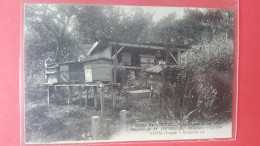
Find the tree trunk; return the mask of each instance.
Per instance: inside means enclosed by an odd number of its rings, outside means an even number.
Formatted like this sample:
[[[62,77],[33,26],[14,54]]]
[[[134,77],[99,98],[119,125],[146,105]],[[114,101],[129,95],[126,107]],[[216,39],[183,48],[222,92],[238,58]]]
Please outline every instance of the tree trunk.
[[[57,45],[55,57],[54,59],[56,63],[59,63],[61,60],[63,45],[62,38],[56,40],[59,40],[57,41]]]

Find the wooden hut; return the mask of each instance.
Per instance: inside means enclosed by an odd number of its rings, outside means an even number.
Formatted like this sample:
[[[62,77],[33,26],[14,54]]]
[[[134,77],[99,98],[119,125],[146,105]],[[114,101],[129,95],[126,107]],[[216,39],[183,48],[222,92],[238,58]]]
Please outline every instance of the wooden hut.
[[[67,62],[63,63],[50,65],[45,68],[45,74],[47,78],[46,83],[48,90],[48,104],[49,102],[50,95],[54,87],[69,87],[68,106],[70,103],[71,93],[72,87],[77,87],[81,86],[88,91],[88,88],[94,87],[94,94],[96,94],[98,87],[109,86],[115,87],[121,84],[123,82],[119,78],[123,78],[122,74],[117,71],[122,68],[129,71],[134,75],[141,70],[145,70],[150,73],[151,80],[159,82],[162,80],[160,76],[161,68],[160,64],[165,63],[168,58],[168,64],[173,65],[181,65],[181,53],[187,50],[187,47],[174,46],[170,45],[154,44],[134,44],[111,42],[104,41],[100,41],[95,43],[90,49],[87,54],[87,59],[82,61]],[[100,99],[101,105],[101,109],[104,109],[104,100]],[[113,108],[114,106],[114,96],[115,96],[113,91]],[[97,98],[93,98],[95,99],[95,107],[97,104]],[[104,93],[100,93],[101,96]]]
[[[55,66],[46,68],[47,84],[53,84],[80,83],[93,83],[97,82],[112,83],[121,83],[118,79],[117,68],[124,68],[128,70],[132,70],[137,71],[142,69],[146,69],[157,65],[161,62],[166,62],[171,65],[177,65],[181,64],[181,53],[187,50],[188,47],[168,45],[156,44],[137,44],[117,43],[113,42],[99,41],[94,44],[87,54],[87,60],[84,61],[74,62],[61,63]]]

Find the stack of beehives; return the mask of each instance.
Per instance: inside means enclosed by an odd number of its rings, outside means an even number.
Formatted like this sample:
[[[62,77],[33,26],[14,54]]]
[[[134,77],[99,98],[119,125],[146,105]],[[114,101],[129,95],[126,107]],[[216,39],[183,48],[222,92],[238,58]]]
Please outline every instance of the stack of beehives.
[[[155,56],[151,55],[139,55],[140,57],[140,63],[141,67],[150,67],[155,65]]]

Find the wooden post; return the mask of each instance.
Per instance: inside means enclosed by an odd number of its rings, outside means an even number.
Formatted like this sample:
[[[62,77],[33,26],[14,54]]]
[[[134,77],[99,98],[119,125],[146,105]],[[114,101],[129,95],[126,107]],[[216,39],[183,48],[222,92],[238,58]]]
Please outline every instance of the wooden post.
[[[97,87],[96,86],[92,87],[94,88],[94,94],[93,92],[94,96],[93,94],[94,98],[94,106],[96,109],[97,105]]]
[[[81,86],[78,86],[78,90],[80,94],[80,96],[79,109],[81,107],[83,99],[82,97],[86,95],[84,94],[85,92],[85,88]],[[83,92],[82,90],[83,88]]]
[[[72,90],[72,86],[69,86],[69,93],[68,102],[68,106],[70,106],[71,98]]]
[[[116,94],[114,86],[112,86],[112,102],[113,110],[115,107],[115,102]]]
[[[99,130],[100,124],[100,120],[99,116],[93,116],[92,119],[92,126],[93,140],[98,140],[99,138],[99,132],[100,128]]]
[[[62,94],[61,87],[60,86],[56,86],[57,94],[58,92],[58,97],[54,97],[56,98],[60,99],[58,100],[62,99]]]
[[[162,106],[162,100],[161,93],[161,89],[160,87],[159,94],[159,108],[163,107]]]
[[[120,131],[122,132],[126,132],[127,130],[127,126],[126,122],[127,116],[127,111],[126,110],[122,110],[120,113]]]
[[[48,88],[47,91],[48,91],[47,100],[48,107],[49,109],[50,99],[50,86],[46,87]]]
[[[118,60],[117,57],[117,47],[115,51],[116,55],[115,53],[114,64],[114,75],[113,82],[116,83],[117,71],[117,63],[118,65],[117,60]]]
[[[178,64],[181,64],[181,51],[178,51],[178,57],[177,55]]]
[[[170,55],[177,65],[178,64],[180,63],[175,59],[175,58],[171,52],[169,52]]]
[[[101,116],[103,114],[105,105],[104,104],[104,100],[103,87],[100,89],[100,95],[101,109]]]
[[[47,89],[48,93],[47,98],[48,109],[49,108],[50,102],[50,98],[53,92],[54,88],[53,86],[48,86]]]
[[[85,104],[85,111],[87,108],[88,96],[88,89],[89,91],[88,87],[84,87],[84,88],[86,91]]]
[[[187,53],[186,62],[189,62],[190,54],[190,50],[188,50]]]
[[[153,86],[151,82],[150,91],[150,100],[153,96]]]

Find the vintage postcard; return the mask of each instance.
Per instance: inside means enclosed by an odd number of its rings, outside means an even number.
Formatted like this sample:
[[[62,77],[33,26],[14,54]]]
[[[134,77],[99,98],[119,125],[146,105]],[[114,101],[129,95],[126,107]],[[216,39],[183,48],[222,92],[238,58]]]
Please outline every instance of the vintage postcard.
[[[184,140],[205,139],[232,138],[233,126],[233,104],[234,42],[234,10],[224,9],[171,7],[92,5],[31,4],[24,4],[23,62],[24,112],[24,137],[25,143],[67,143],[100,142],[135,141]]]

